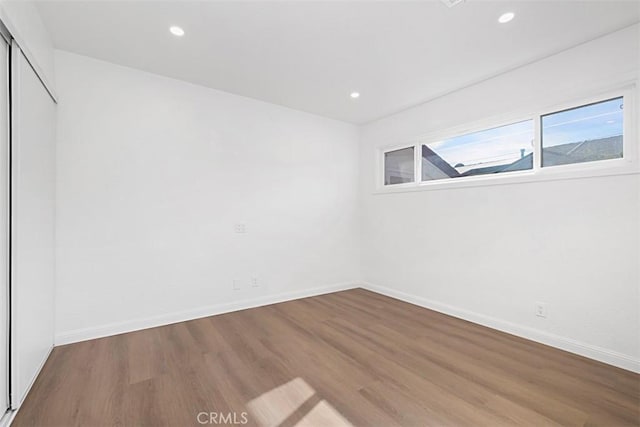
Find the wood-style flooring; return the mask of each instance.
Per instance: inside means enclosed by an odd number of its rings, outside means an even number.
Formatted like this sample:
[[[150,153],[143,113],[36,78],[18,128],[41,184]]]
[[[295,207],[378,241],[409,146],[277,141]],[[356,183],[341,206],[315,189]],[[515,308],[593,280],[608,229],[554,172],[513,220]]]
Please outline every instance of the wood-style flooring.
[[[355,289],[149,329],[55,348],[14,421],[13,426],[195,426],[206,425],[311,426],[403,426],[598,425],[607,426],[640,425],[640,375],[360,289]]]

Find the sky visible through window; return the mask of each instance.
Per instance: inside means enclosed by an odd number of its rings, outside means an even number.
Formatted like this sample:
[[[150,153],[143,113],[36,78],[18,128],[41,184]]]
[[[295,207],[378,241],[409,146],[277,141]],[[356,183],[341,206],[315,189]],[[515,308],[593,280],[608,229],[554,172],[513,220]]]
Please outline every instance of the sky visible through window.
[[[608,138],[623,135],[623,97],[547,115],[542,117],[543,141],[543,147],[552,147],[564,144]]]
[[[508,164],[532,152],[534,135],[533,119],[459,136],[426,145],[452,166],[458,168],[465,166],[492,164]]]

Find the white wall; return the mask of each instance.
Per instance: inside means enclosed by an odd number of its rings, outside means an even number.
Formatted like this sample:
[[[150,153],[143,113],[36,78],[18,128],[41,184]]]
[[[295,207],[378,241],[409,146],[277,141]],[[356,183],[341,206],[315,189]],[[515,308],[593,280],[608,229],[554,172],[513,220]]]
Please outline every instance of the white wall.
[[[358,199],[358,131],[355,126],[56,50],[57,88],[59,96],[57,202],[57,343],[68,342],[211,313],[346,286],[359,279],[357,211]],[[234,223],[246,222],[247,234],[234,234]],[[260,288],[248,287],[252,274],[259,276]],[[232,279],[241,279],[243,290],[232,289]]]
[[[57,202],[57,343],[64,343],[337,288],[362,279],[380,291],[637,371],[640,354],[640,177],[630,175],[373,195],[375,148],[409,140],[419,135],[506,114],[528,113],[601,92],[638,77],[639,29],[637,25],[360,128],[360,154],[357,127],[64,52],[56,52],[57,86],[59,96]],[[532,315],[535,301],[547,302],[549,313],[547,320]],[[234,234],[236,222],[246,222],[248,234]],[[261,288],[249,288],[249,278],[258,275]],[[241,279],[243,290],[232,291],[233,278]]]
[[[387,118],[363,126],[361,139],[362,261],[364,279],[378,290],[447,312],[636,370],[640,369],[640,228],[640,178],[634,175],[488,186],[391,194],[373,194],[375,183],[375,153],[377,147],[411,140],[419,135],[514,112],[532,112],[562,102],[595,94],[617,83],[638,78],[639,29],[638,25],[623,30]],[[533,315],[535,301],[547,302],[549,315],[545,320]]]
[[[37,9],[33,1],[25,0],[0,0],[0,18],[5,24],[22,49],[24,54],[34,67],[39,74],[40,78],[44,80],[51,90],[53,90],[54,72],[54,62],[53,45],[52,41]]]

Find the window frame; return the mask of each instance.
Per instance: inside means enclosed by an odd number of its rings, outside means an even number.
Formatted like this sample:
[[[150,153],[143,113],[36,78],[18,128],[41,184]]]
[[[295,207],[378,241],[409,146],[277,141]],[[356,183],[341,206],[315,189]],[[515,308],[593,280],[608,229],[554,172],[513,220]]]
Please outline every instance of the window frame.
[[[381,193],[446,189],[543,181],[582,178],[640,173],[638,157],[638,143],[636,138],[638,115],[636,100],[636,83],[634,82],[608,91],[598,92],[597,94],[560,103],[524,114],[502,115],[422,135],[405,142],[382,147],[377,149],[376,185],[374,193]],[[422,145],[520,122],[532,119],[534,128],[533,161],[532,169],[502,173],[422,181],[422,164],[421,159]],[[547,115],[612,99],[622,97],[625,106],[623,116],[623,157],[620,158],[542,167],[542,117]],[[409,183],[384,185],[384,153],[414,146],[414,181]]]

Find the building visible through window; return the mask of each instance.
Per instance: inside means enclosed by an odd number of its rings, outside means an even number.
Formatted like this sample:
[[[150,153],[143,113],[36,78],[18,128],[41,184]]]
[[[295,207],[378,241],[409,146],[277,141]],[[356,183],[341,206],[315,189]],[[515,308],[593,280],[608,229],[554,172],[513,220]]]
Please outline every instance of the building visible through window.
[[[422,145],[422,180],[426,181],[439,179],[491,174],[521,170],[531,169],[533,165],[532,157],[534,133],[532,119],[508,125],[467,134],[428,144]]]
[[[623,97],[613,99],[542,116],[542,166],[552,166],[612,159],[623,157]]]

